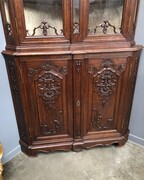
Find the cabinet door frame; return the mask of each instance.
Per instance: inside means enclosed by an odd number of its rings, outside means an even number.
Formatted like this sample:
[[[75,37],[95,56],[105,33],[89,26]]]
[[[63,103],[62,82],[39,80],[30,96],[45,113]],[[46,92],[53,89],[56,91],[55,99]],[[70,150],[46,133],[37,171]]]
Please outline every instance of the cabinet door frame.
[[[132,90],[131,85],[133,81],[132,76],[133,61],[131,52],[124,52],[123,54],[121,53],[107,53],[91,55],[86,55],[84,59],[83,66],[82,86],[82,97],[81,101],[83,102],[82,106],[81,123],[81,137],[82,137],[84,141],[92,138],[93,139],[98,141],[100,140],[102,141],[108,138],[113,137],[117,138],[124,135],[127,132],[129,119],[125,117],[125,113],[124,108],[130,107],[131,103],[126,100],[123,99],[128,97]],[[117,72],[114,72],[113,76],[114,75],[118,74],[118,80],[117,84],[119,88],[115,91],[116,90],[112,91],[116,93],[114,102],[117,103],[116,108],[114,106],[114,114],[112,115],[116,116],[113,122],[114,124],[112,125],[116,128],[110,128],[95,130],[89,130],[89,126],[87,121],[92,121],[92,112],[88,112],[93,110],[92,104],[90,104],[91,99],[93,95],[92,91],[94,91],[94,86],[88,77],[88,72],[90,77],[91,75],[98,76],[95,74],[99,73],[98,74],[103,72],[105,68],[100,67],[100,70],[96,67],[93,65],[88,63],[92,60],[93,62],[98,60],[99,62],[101,58],[104,62],[108,60],[108,64],[112,62],[112,69],[108,67],[107,69],[111,71],[112,71],[114,67]],[[124,96],[121,103],[119,98],[118,97],[120,98],[120,92],[125,95]],[[99,100],[97,99],[98,102],[102,101],[102,96],[98,95]],[[121,64],[119,59],[123,59],[123,61]],[[119,65],[115,64],[116,61],[120,63]],[[121,87],[125,86],[126,90]],[[92,87],[89,86],[90,81]],[[102,116],[98,114],[99,118],[100,117]],[[125,124],[127,124],[127,127],[125,127]],[[125,66],[124,64],[123,62],[125,62]],[[116,70],[118,67],[118,71]],[[118,57],[118,61],[117,60]]]
[[[63,24],[64,35],[48,36],[27,36],[26,33],[26,27],[24,13],[23,0],[14,0],[14,5],[15,17],[15,21],[17,28],[16,28],[20,43],[22,44],[20,45],[33,44],[38,44],[42,42],[44,43],[42,44],[49,43],[68,43],[70,40],[70,22],[71,4],[70,0],[62,0],[62,4],[63,6],[62,10]]]
[[[63,56],[59,57],[54,55],[52,56],[48,56],[44,57],[38,56],[40,57],[34,57],[28,56],[17,59],[17,70],[19,74],[20,87],[21,87],[20,91],[22,99],[22,103],[23,109],[27,112],[25,112],[27,125],[30,136],[29,136],[32,145],[36,144],[53,143],[72,142],[73,140],[73,116],[72,95],[72,61],[70,56]],[[29,101],[32,102],[32,98],[34,98],[34,95],[32,94],[34,87],[35,82],[32,84],[30,89],[28,88],[28,84],[33,81],[33,79],[35,75],[39,78],[44,75],[39,75],[41,72],[45,74],[55,74],[56,79],[58,76],[59,78],[58,74],[62,74],[64,81],[65,89],[66,94],[63,94],[62,93],[64,93],[63,89],[62,89],[61,95],[64,100],[62,103],[62,107],[67,107],[64,109],[63,116],[65,125],[64,129],[66,127],[68,128],[63,131],[67,131],[67,133],[63,134],[61,130],[59,135],[59,131],[55,133],[48,134],[42,135],[44,136],[37,137],[38,131],[37,127],[41,120],[39,118],[39,113],[37,113],[38,104],[34,102],[34,105],[30,104]],[[45,105],[45,107],[47,103],[45,100],[46,95],[43,100],[42,96],[41,99]],[[62,67],[56,64],[66,64],[68,65],[63,65]],[[27,66],[29,63],[34,66],[29,67]],[[48,127],[44,127],[43,129],[44,133],[47,128]],[[37,121],[36,125],[35,126],[34,121]],[[49,63],[49,68],[47,63],[45,64],[47,62]],[[68,100],[66,102],[66,98],[67,96]],[[50,72],[47,68],[51,69]],[[45,109],[47,108],[46,106]]]
[[[123,43],[129,41],[132,45],[134,42],[134,38],[136,23],[137,19],[137,15],[139,6],[139,0],[125,0],[124,3],[122,18],[121,33],[111,34],[99,35],[88,35],[88,31],[89,7],[89,0],[85,0],[84,3],[85,8],[86,6],[82,19],[82,21],[85,22],[85,28],[83,34],[84,35],[83,38],[84,42],[88,42],[103,43],[114,41],[119,41]]]

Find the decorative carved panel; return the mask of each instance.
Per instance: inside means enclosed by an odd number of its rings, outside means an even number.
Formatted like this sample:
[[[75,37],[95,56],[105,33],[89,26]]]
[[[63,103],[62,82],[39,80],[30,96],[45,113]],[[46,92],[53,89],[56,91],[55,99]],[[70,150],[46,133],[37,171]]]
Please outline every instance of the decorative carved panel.
[[[56,104],[56,102],[59,96],[62,92],[62,76],[67,74],[68,72],[68,70],[66,66],[64,66],[60,68],[53,63],[49,61],[42,63],[38,69],[30,68],[28,68],[28,75],[29,77],[33,77],[34,81],[35,81],[38,94],[39,97],[43,99],[44,102],[46,107],[47,107],[46,110],[47,111],[49,115],[48,116],[50,117],[47,117],[49,122],[49,127],[48,124],[41,122],[40,127],[40,131],[41,131],[43,135],[50,135],[58,133],[59,131],[63,129],[64,124],[63,117],[63,111],[58,108]],[[57,74],[61,74],[61,76],[59,75]]]
[[[95,66],[94,68],[91,64],[88,71],[91,74],[96,74],[96,76],[94,78],[94,91],[98,93],[103,106],[104,106],[109,103],[108,102],[113,93],[116,89],[117,87],[117,83],[119,75],[125,70],[126,66],[125,64],[116,65],[111,61],[113,60],[109,60],[105,59],[107,60],[103,60],[99,68],[99,72]]]

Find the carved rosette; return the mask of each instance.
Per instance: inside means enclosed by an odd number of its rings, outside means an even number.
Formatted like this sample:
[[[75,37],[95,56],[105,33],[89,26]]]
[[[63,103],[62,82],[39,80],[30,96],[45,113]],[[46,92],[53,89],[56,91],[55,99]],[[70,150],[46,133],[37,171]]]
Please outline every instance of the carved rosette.
[[[50,135],[58,133],[63,127],[64,124],[63,119],[63,113],[62,111],[58,111],[56,105],[56,101],[58,97],[62,92],[62,82],[61,78],[57,75],[57,73],[61,73],[62,75],[66,75],[68,72],[67,66],[64,66],[60,68],[58,67],[53,63],[49,61],[42,63],[38,69],[29,68],[28,71],[28,75],[29,77],[33,77],[37,74],[40,74],[42,71],[42,75],[38,75],[36,79],[39,95],[43,100],[47,107],[47,111],[49,111],[51,117],[50,126],[49,126],[46,124],[44,124],[40,125],[40,129],[43,135]],[[55,72],[54,74],[51,72]]]
[[[91,121],[92,123],[92,127],[99,130],[104,129],[108,129],[112,128],[113,124],[113,120],[114,119],[110,118],[105,122],[103,122],[102,116],[100,111],[95,108],[94,107],[93,113],[93,117]]]

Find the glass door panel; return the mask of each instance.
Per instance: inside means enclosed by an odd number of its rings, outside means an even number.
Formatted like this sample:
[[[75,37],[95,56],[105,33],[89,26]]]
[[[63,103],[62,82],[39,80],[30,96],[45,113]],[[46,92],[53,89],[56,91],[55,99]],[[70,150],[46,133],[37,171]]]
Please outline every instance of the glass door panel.
[[[80,4],[79,0],[73,0],[73,34],[78,34],[80,31],[80,25],[79,21],[81,20],[79,20],[80,16],[79,18],[80,14],[79,15],[80,11]]]
[[[23,0],[24,12],[26,26],[27,36],[56,36],[63,35],[63,17],[62,13],[63,5],[63,0]]]
[[[10,18],[8,6],[8,0],[3,0],[4,13],[6,24],[5,23],[6,27],[7,35],[10,36],[12,36],[12,32]]]
[[[89,0],[89,27],[88,34],[111,34],[120,33],[121,31],[121,25],[123,9],[124,4],[124,0]]]

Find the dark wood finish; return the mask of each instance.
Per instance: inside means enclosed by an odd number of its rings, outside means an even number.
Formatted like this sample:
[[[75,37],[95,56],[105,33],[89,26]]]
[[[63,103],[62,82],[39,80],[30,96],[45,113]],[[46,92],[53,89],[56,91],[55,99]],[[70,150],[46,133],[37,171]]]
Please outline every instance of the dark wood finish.
[[[138,9],[138,0],[125,0],[122,19],[121,33],[108,34],[106,33],[98,36],[98,34],[88,35],[89,0],[80,0],[79,24],[80,32],[73,35],[73,0],[62,0],[63,12],[63,35],[50,36],[44,32],[44,36],[27,36],[25,23],[23,1],[21,0],[8,0],[8,9],[10,16],[11,30],[7,26],[5,10],[3,6],[3,0],[0,0],[2,18],[7,45],[5,51],[2,52],[5,58],[11,89],[16,115],[20,137],[20,143],[23,152],[30,156],[36,156],[39,152],[60,151],[66,151],[70,150],[79,151],[84,148],[87,149],[97,146],[106,146],[111,144],[124,145],[128,138],[129,131],[128,127],[135,84],[140,53],[141,46],[135,45],[134,38],[136,20]]]

